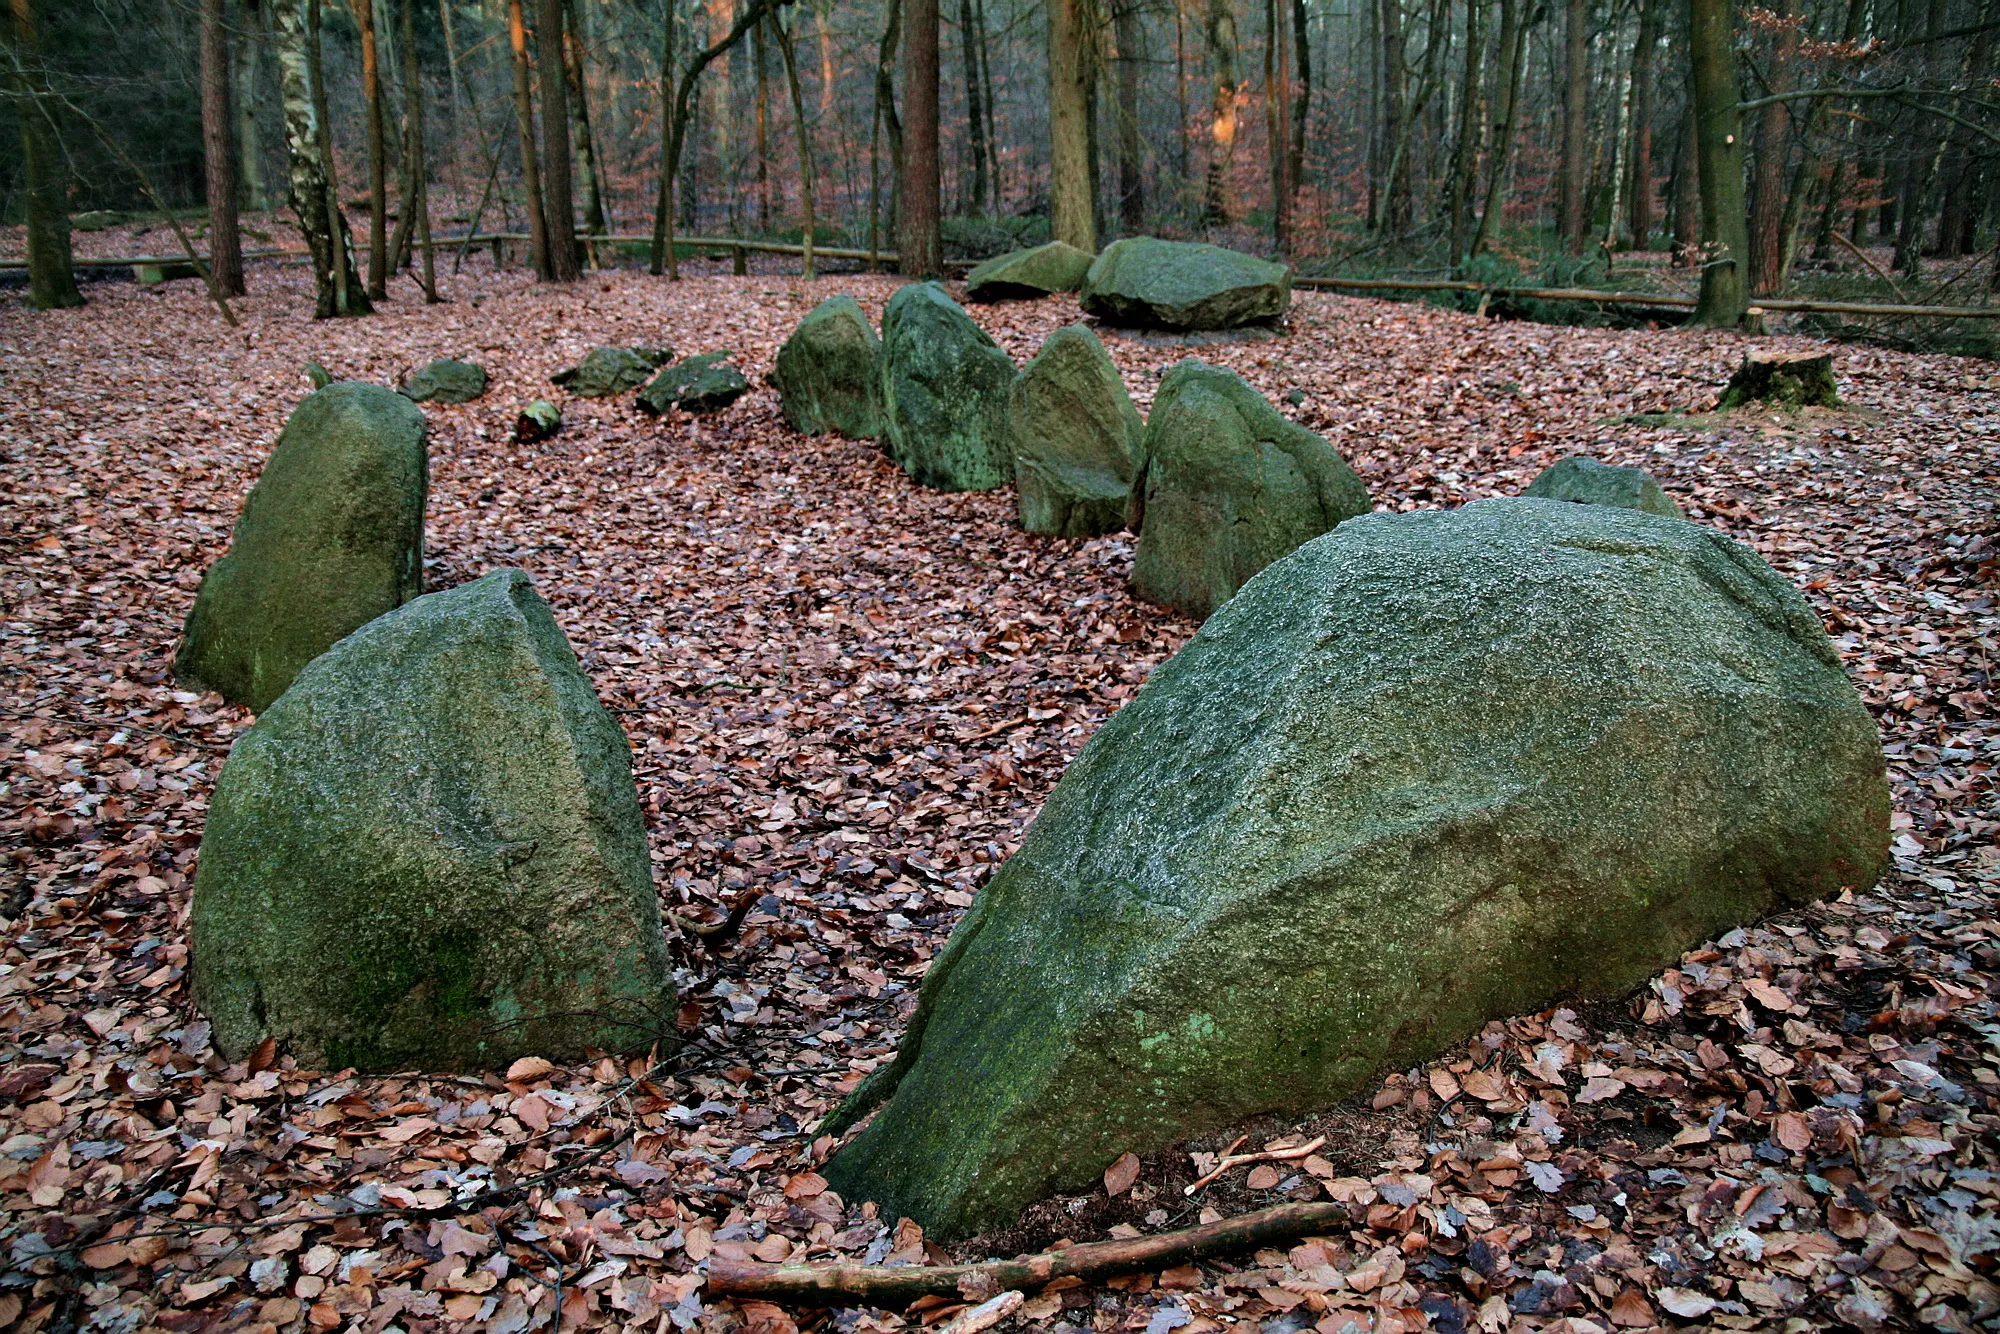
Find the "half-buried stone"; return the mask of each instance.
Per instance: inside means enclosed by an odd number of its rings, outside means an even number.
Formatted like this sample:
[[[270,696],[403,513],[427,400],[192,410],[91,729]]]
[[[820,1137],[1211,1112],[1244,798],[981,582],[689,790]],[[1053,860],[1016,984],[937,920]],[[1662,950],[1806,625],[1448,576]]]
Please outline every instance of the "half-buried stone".
[[[373,622],[315,661],[233,749],[210,806],[193,897],[193,991],[223,1053],[237,1059],[269,1037],[315,1068],[470,1070],[500,1068],[521,1054],[570,1059],[589,1049],[642,1050],[671,1032],[670,976],[626,738],[595,695],[564,635],[522,571],[504,570],[424,598]]]
[[[1145,468],[1135,509],[1140,536],[1130,579],[1140,598],[1205,618],[1269,563],[1370,507],[1366,487],[1330,443],[1288,419],[1234,373],[1189,358],[1170,369],[1162,381],[1145,433]]]
[[[902,286],[886,305],[882,330],[881,380],[887,453],[919,484],[947,491],[991,490],[1005,484],[1013,475],[1012,435],[1008,415],[1008,395],[1017,372],[1012,360],[937,283],[927,282]]]
[[[773,379],[780,392],[782,411],[795,430],[811,435],[832,431],[853,439],[876,439],[882,432],[879,367],[880,342],[861,307],[851,296],[831,296],[808,314],[777,354]]]
[[[450,404],[458,404],[476,400],[484,394],[488,381],[487,373],[477,364],[451,359],[437,359],[411,373],[399,391],[414,402],[432,401]]]
[[[725,362],[730,353],[717,351],[690,357],[661,371],[637,396],[637,405],[646,413],[658,415],[672,408],[699,414],[717,412],[728,407],[749,390],[749,384],[740,372]]]
[[[1685,517],[1677,503],[1667,496],[1652,477],[1639,468],[1607,465],[1585,456],[1569,456],[1544,469],[1523,493],[1527,497],[1634,509],[1673,518]]]
[[[1278,319],[1289,308],[1292,274],[1290,267],[1208,244],[1164,241],[1150,236],[1120,240],[1105,249],[1091,265],[1079,295],[1083,311],[1113,324],[1181,331],[1217,330]]]
[[[1084,537],[1119,530],[1127,524],[1133,485],[1143,459],[1144,426],[1117,369],[1094,332],[1078,324],[1055,331],[1012,385],[1010,405],[1020,523],[1027,531],[1067,537]]]
[[[550,377],[551,382],[579,397],[592,398],[613,396],[644,384],[657,367],[672,359],[672,348],[630,347],[599,347],[586,355],[578,365],[558,372]]]
[[[1027,835],[933,960],[895,1061],[866,1082],[826,1127],[834,1134],[879,1104],[878,1115],[824,1170],[840,1193],[951,1239],[1010,1223],[1031,1200],[1085,1189],[1111,1161],[1263,1113],[1293,1114],[1336,1104],[1380,1073],[1426,1060],[1494,1018],[1540,1009],[1558,998],[1619,996],[1702,940],[1768,912],[1875,883],[1887,855],[1889,799],[1879,735],[1804,598],[1746,547],[1701,526],[1611,507],[1494,498],[1461,509],[1357,518],[1270,567],[1231,601],[1084,746]]]
[[[1035,299],[1059,292],[1075,292],[1081,287],[1093,261],[1093,255],[1059,240],[1007,254],[982,262],[967,275],[966,296],[973,301],[990,301],[1017,298]]]
[[[176,678],[261,712],[285,691],[301,668],[355,629],[421,594],[427,467],[425,416],[408,398],[380,386],[340,381],[305,398],[293,412],[247,500],[226,554],[205,574],[186,623],[174,666]]]

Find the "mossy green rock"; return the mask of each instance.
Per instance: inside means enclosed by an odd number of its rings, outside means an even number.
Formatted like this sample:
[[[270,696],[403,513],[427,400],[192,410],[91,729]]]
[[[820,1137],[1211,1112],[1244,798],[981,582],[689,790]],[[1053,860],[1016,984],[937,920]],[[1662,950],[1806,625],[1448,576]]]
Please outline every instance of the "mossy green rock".
[[[433,401],[451,404],[459,404],[476,400],[484,394],[488,380],[486,372],[476,364],[450,359],[436,359],[407,376],[400,392],[415,402]]]
[[[1191,358],[1168,370],[1157,393],[1145,435],[1145,466],[1135,524],[1140,534],[1130,581],[1141,598],[1205,618],[1269,563],[1372,506],[1365,486],[1330,443],[1288,419],[1235,374]]]
[[[1585,456],[1570,456],[1544,469],[1523,493],[1526,497],[1628,508],[1673,518],[1684,517],[1679,505],[1664,493],[1652,477],[1639,468],[1607,465]]]
[[[1277,319],[1289,308],[1292,272],[1288,266],[1208,244],[1164,241],[1150,236],[1115,241],[1094,260],[1083,284],[1079,300],[1085,312],[1109,323],[1179,331],[1217,330]]]
[[[560,409],[554,404],[546,400],[534,400],[522,409],[516,420],[513,435],[514,442],[519,444],[536,443],[552,437],[562,429],[563,419]]]
[[[885,309],[882,332],[881,382],[886,444],[889,455],[919,484],[949,491],[989,490],[1004,485],[1014,475],[1008,398],[1017,370],[1011,359],[936,282],[906,284],[892,296]]]
[[[1093,261],[1091,254],[1061,241],[1052,241],[1043,245],[1002,255],[984,262],[971,270],[966,279],[966,294],[970,300],[987,301],[1014,298],[1034,299],[1058,292],[1074,292],[1080,288]]]
[[[205,575],[186,623],[175,663],[176,677],[260,713],[285,691],[301,668],[355,629],[421,594],[427,459],[424,414],[406,398],[382,386],[339,381],[310,395],[294,410],[247,501],[227,552]]]
[[[672,1030],[669,970],[626,738],[595,695],[564,635],[522,571],[503,570],[380,617],[315,661],[233,749],[210,806],[193,898],[193,991],[223,1053],[238,1058],[268,1037],[315,1068],[466,1070],[504,1068],[515,1056],[579,1057],[587,1047],[641,1051]]]
[[[646,413],[658,415],[673,407],[692,413],[710,413],[724,410],[749,390],[749,384],[740,372],[726,363],[728,352],[718,351],[690,357],[661,371],[637,396],[637,404]]]
[[[809,436],[831,431],[852,439],[874,439],[882,434],[879,369],[880,341],[860,305],[850,296],[831,296],[808,314],[777,354],[773,378],[779,390],[783,412],[793,428]]]
[[[667,348],[632,347],[600,347],[587,354],[579,364],[550,376],[552,382],[579,397],[593,398],[614,396],[643,385],[659,366],[672,359],[672,350]]]
[[[1126,526],[1134,482],[1144,455],[1144,426],[1116,367],[1096,335],[1083,325],[1056,330],[1013,384],[1010,401],[1020,522],[1027,531],[1067,537],[1085,537],[1118,530]]]
[[[1569,998],[1618,997],[1701,940],[1761,914],[1875,882],[1887,853],[1889,799],[1879,735],[1803,597],[1746,548],[1711,530],[1628,510],[1498,498],[1454,510],[1360,517],[1299,550],[1254,579],[1085,746],[1043,808],[1021,849],[982,892],[930,968],[898,1055],[835,1115],[834,1130],[885,1098],[877,1116],[825,1169],[839,1192],[949,1239],[1008,1224],[1033,1199],[1086,1188],[1111,1161],[1270,1111],[1286,1115],[1336,1105],[1380,1073],[1430,1058],[1489,1021]]]

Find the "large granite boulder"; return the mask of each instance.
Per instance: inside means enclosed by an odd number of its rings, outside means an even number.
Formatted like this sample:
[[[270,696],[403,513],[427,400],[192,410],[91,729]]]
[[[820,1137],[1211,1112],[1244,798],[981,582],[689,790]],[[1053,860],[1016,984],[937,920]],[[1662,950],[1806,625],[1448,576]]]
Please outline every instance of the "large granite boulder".
[[[1017,372],[1012,360],[937,283],[925,282],[902,286],[886,305],[882,330],[881,387],[887,453],[919,484],[949,491],[991,490],[1005,484],[1014,473],[1007,398]]]
[[[1292,274],[1290,267],[1212,245],[1136,237],[1114,242],[1093,261],[1080,292],[1083,311],[1113,324],[1181,331],[1220,330],[1250,323],[1273,321],[1289,308]]]
[[[1604,464],[1585,456],[1569,456],[1543,470],[1523,493],[1527,497],[1634,509],[1674,518],[1684,517],[1679,505],[1665,494],[1653,478],[1640,468]]]
[[[1069,537],[1087,537],[1125,527],[1144,446],[1144,426],[1116,367],[1093,331],[1076,324],[1055,331],[1014,383],[1010,397],[1019,516],[1026,531]]]
[[[436,359],[411,373],[405,380],[400,392],[414,402],[432,401],[450,404],[459,404],[476,400],[484,394],[488,381],[487,373],[477,364],[451,359]]]
[[[851,296],[839,295],[827,299],[807,315],[777,354],[773,379],[780,393],[782,410],[794,429],[809,435],[832,431],[853,439],[876,439],[882,432],[879,367],[880,341],[861,307]]]
[[[670,975],[626,738],[594,693],[564,635],[522,571],[502,570],[380,617],[315,661],[233,749],[210,806],[193,898],[193,991],[223,1053],[238,1058],[268,1036],[314,1068],[465,1070],[504,1068],[515,1056],[578,1057],[588,1048],[642,1050],[673,1031]]]
[[[286,690],[299,670],[341,638],[421,593],[427,459],[425,418],[412,401],[382,386],[339,381],[309,396],[294,410],[248,498],[227,552],[205,575],[185,626],[174,667],[177,678],[260,712]]]
[[[749,390],[749,383],[736,368],[727,364],[728,351],[716,351],[687,358],[662,371],[637,394],[636,403],[647,414],[658,415],[672,408],[698,414],[718,412],[728,407]]]
[[[1189,358],[1168,371],[1157,394],[1145,434],[1144,471],[1136,507],[1140,536],[1130,580],[1141,598],[1204,618],[1266,565],[1371,506],[1365,486],[1330,443],[1288,419],[1234,373]]]
[[[879,1114],[825,1169],[837,1190],[949,1239],[1009,1223],[1030,1200],[1082,1189],[1124,1151],[1143,1154],[1256,1114],[1331,1107],[1381,1073],[1427,1060],[1489,1021],[1569,998],[1617,997],[1702,940],[1761,914],[1874,883],[1886,860],[1889,799],[1879,735],[1804,598],[1748,549],[1711,530],[1628,510],[1498,498],[1451,511],[1368,515],[1310,543],[1251,581],[1087,743],[1043,808],[1022,847],[983,891],[929,969],[898,1054],[835,1114],[833,1132],[880,1104]]]
[[[558,372],[550,377],[551,382],[579,397],[592,398],[613,396],[644,384],[656,368],[673,358],[672,348],[632,347],[598,347],[588,354],[577,365]]]
[[[1047,244],[998,256],[973,268],[966,278],[966,297],[977,302],[1017,298],[1033,299],[1059,292],[1073,292],[1079,290],[1094,259],[1091,254],[1061,241],[1052,241]]]

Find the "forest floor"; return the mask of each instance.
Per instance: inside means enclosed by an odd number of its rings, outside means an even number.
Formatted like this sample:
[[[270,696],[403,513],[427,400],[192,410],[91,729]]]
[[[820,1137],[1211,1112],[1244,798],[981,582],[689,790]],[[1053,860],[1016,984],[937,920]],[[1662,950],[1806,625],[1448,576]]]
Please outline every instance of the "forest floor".
[[[561,291],[480,264],[426,309],[406,281],[374,319],[315,324],[302,271],[253,265],[241,332],[226,330],[194,284],[92,284],[88,307],[53,314],[0,305],[0,444],[7,458],[0,614],[0,1248],[0,1328],[518,1333],[547,1323],[776,1331],[812,1317],[703,1293],[705,1259],[936,1256],[919,1231],[826,1190],[814,1123],[893,1049],[928,961],[1084,741],[1196,627],[1128,595],[1129,537],[1062,543],[1019,531],[1010,493],[945,495],[916,488],[870,444],[796,435],[762,381],[780,341],[822,296],[848,291],[878,317],[891,279],[597,275]],[[1136,1182],[1040,1204],[1012,1231],[951,1249],[970,1257],[1177,1227],[1293,1198],[1345,1201],[1350,1224],[1314,1243],[1030,1297],[1010,1323],[1062,1329],[1576,1330],[1654,1327],[1971,1329],[2000,1312],[2000,991],[1994,663],[2000,379],[1991,363],[1840,348],[1845,413],[1703,415],[1747,345],[1734,335],[1575,330],[1304,294],[1282,333],[1200,344],[1106,334],[1142,408],[1164,368],[1190,352],[1229,366],[1342,448],[1385,508],[1412,509],[1518,492],[1542,466],[1574,451],[1647,467],[1694,517],[1744,539],[1807,592],[1883,729],[1895,791],[1895,872],[1881,885],[1711,941],[1630,998],[1513,1018],[1339,1110],[1212,1132],[1142,1163]],[[744,933],[713,955],[682,951],[684,1049],[673,1056],[452,1076],[367,1077],[216,1056],[186,991],[188,889],[209,792],[246,714],[170,682],[171,651],[195,589],[316,359],[338,376],[388,382],[440,354],[477,359],[494,377],[483,401],[425,408],[432,429],[428,580],[441,588],[508,564],[529,570],[631,738],[663,900],[691,912],[758,890]],[[507,443],[516,410],[597,343],[733,350],[759,387],[720,416],[642,418],[629,399],[565,402],[567,429],[537,446]],[[1018,361],[1079,310],[1062,298],[973,311]],[[1236,1169],[1189,1198],[1197,1161],[1243,1135],[1278,1148],[1328,1136],[1314,1154]],[[945,1320],[946,1307],[832,1313],[842,1332]]]

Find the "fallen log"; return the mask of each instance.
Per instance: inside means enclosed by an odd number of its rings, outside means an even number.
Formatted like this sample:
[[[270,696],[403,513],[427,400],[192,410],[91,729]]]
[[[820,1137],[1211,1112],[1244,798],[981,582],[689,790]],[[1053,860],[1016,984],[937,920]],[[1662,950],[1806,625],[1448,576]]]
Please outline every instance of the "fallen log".
[[[810,1307],[846,1305],[901,1306],[926,1295],[955,1296],[980,1303],[1003,1291],[1037,1289],[1058,1278],[1071,1277],[1090,1282],[1129,1273],[1174,1266],[1290,1241],[1321,1229],[1348,1225],[1347,1207],[1332,1201],[1283,1205],[1188,1229],[1146,1237],[1090,1243],[1014,1259],[945,1266],[904,1266],[769,1264],[711,1259],[706,1289],[712,1297],[746,1297]]]

